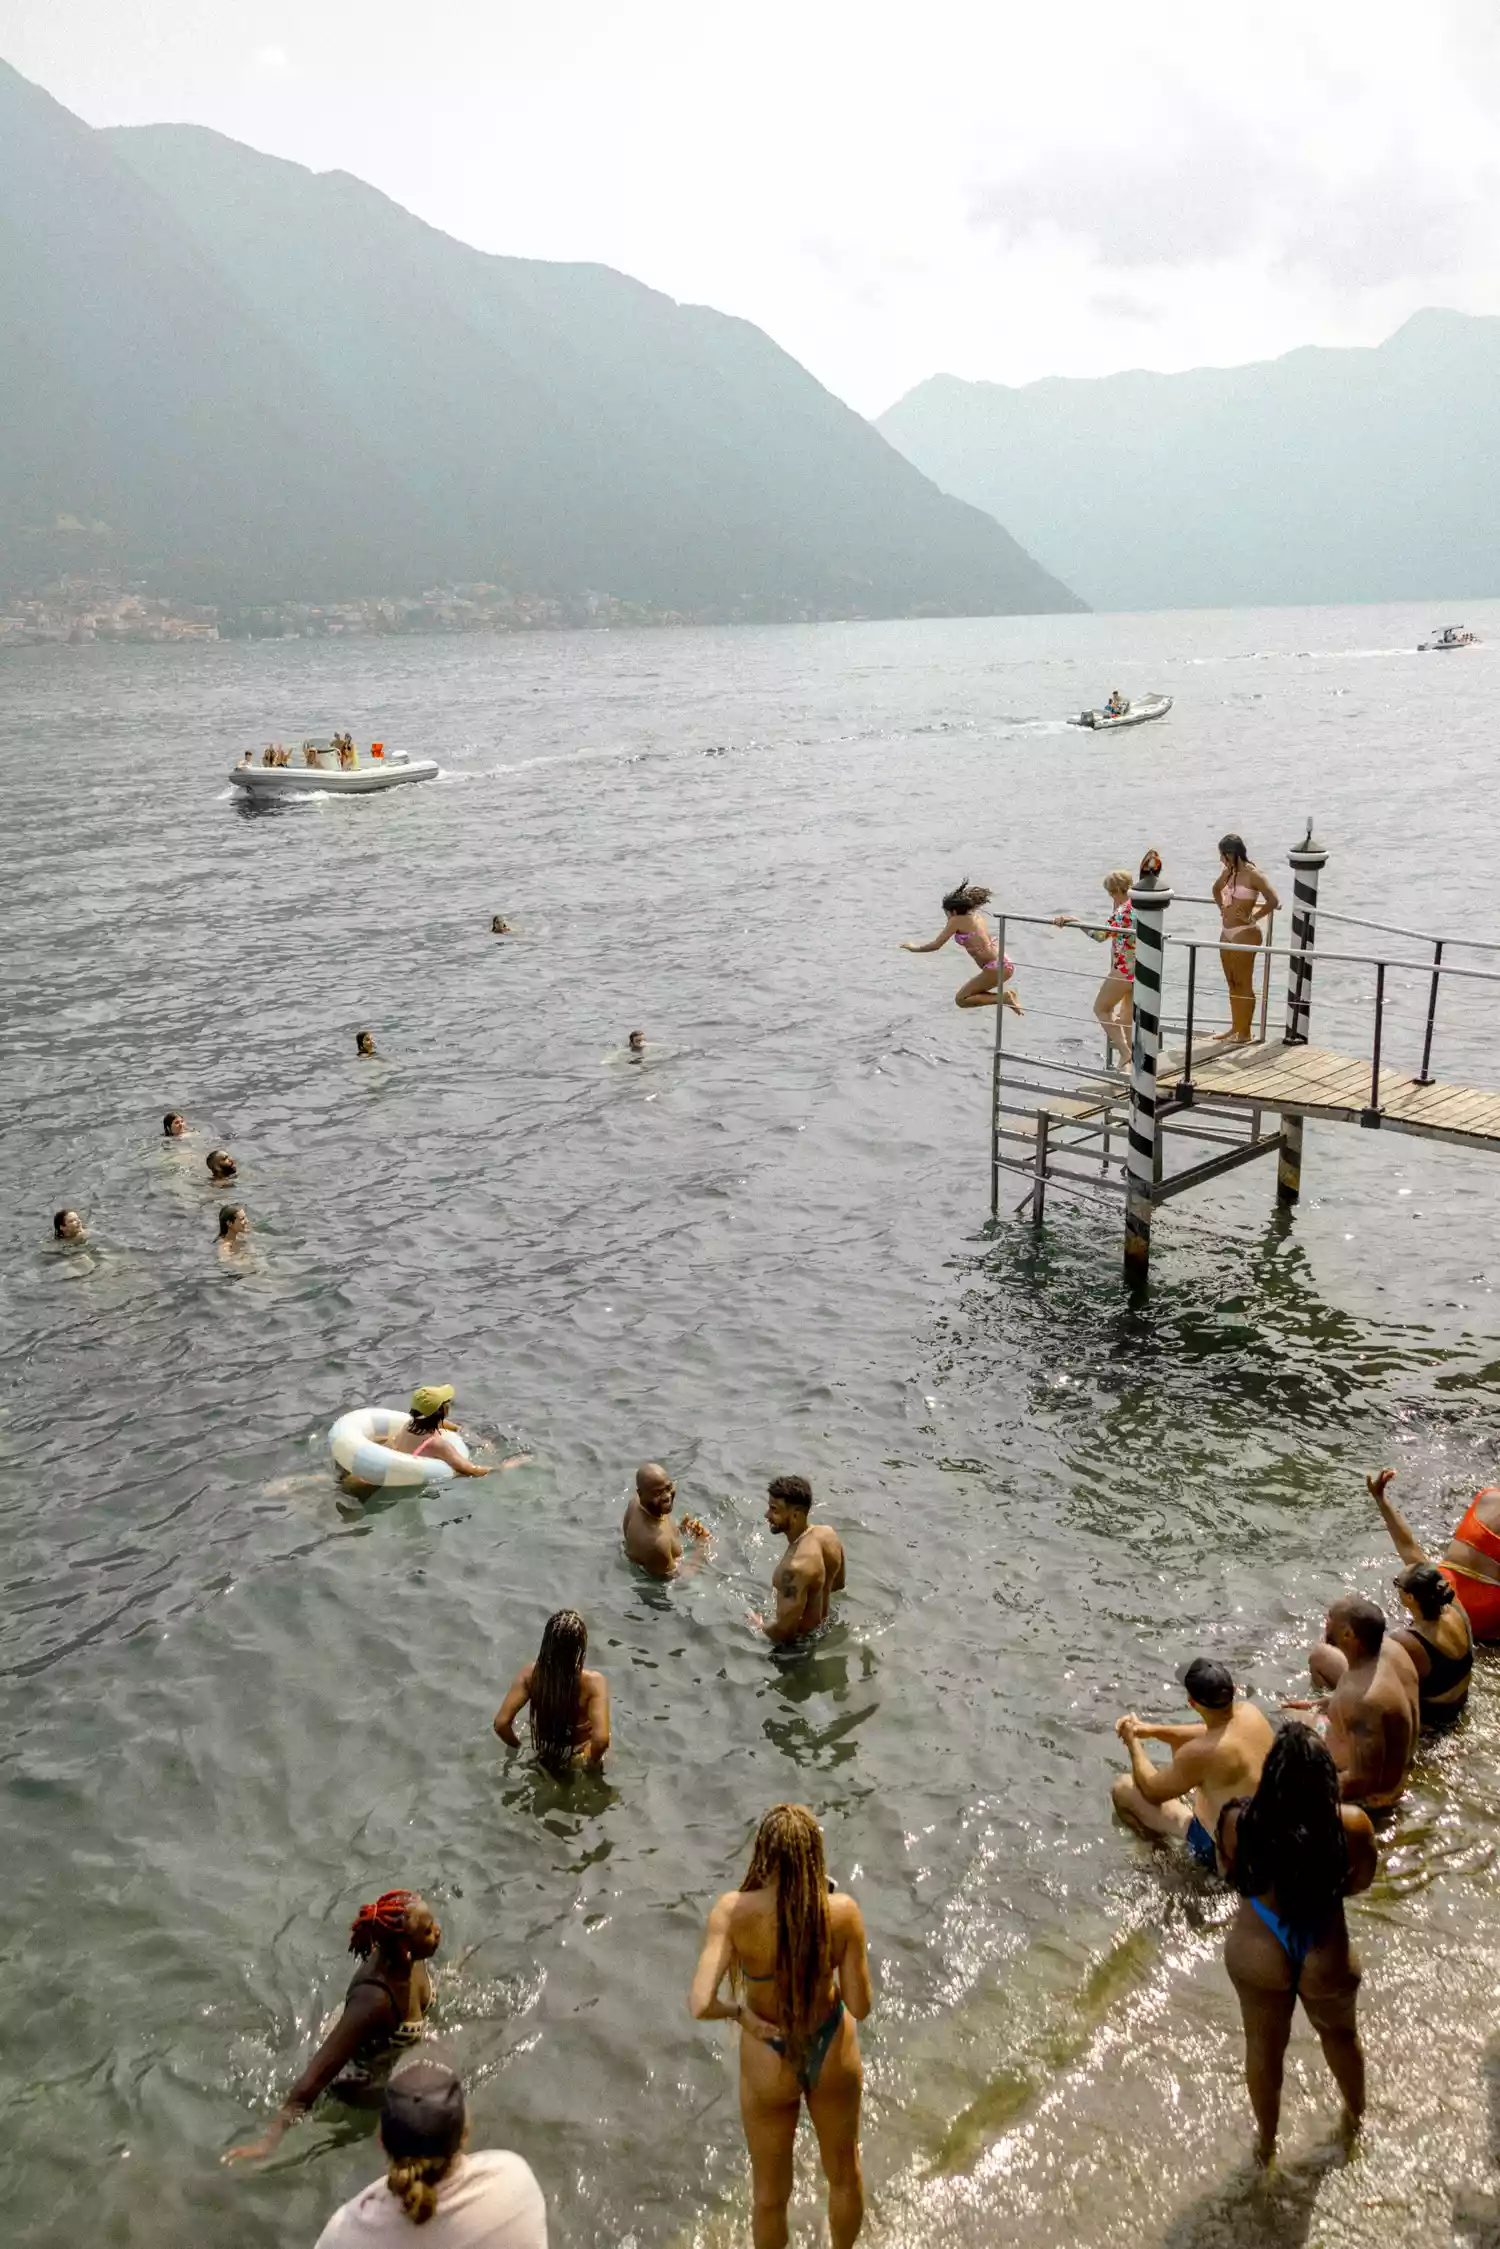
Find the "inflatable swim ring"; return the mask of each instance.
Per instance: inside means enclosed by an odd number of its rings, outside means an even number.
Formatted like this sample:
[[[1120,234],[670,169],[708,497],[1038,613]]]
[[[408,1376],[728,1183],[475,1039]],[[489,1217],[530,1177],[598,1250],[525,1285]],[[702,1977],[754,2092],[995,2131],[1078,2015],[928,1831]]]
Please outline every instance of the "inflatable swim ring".
[[[329,1448],[336,1465],[358,1481],[376,1488],[413,1488],[454,1479],[455,1471],[442,1459],[420,1458],[390,1448],[385,1440],[407,1426],[411,1416],[406,1408],[376,1406],[350,1410],[336,1421],[329,1434]],[[469,1452],[461,1436],[450,1433],[450,1442],[467,1460]]]

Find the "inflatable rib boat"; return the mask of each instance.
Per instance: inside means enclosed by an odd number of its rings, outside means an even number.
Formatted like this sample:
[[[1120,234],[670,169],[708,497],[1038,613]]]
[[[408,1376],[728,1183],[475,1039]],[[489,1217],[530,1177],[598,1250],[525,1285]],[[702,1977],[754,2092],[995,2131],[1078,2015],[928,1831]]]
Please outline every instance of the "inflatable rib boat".
[[[1165,716],[1172,706],[1172,697],[1158,693],[1148,696],[1137,702],[1128,702],[1123,712],[1113,713],[1105,709],[1085,710],[1067,722],[1072,725],[1100,730],[1132,726]]]

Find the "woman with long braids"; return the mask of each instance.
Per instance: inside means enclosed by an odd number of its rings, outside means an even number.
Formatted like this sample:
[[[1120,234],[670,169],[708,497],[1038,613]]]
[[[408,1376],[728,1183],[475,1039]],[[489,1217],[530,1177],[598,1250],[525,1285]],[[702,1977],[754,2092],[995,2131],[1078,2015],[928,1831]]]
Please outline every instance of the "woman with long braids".
[[[964,1010],[1001,1003],[1020,1016],[1024,1011],[1010,982],[1015,966],[1008,956],[1002,961],[983,908],[993,895],[988,888],[965,881],[941,899],[946,918],[944,927],[935,938],[924,943],[904,942],[899,949],[911,953],[934,953],[951,939],[966,953],[975,972],[955,994],[955,1004]]]
[[[565,1610],[555,1613],[546,1624],[538,1657],[518,1672],[493,1723],[495,1732],[513,1749],[521,1746],[514,1724],[523,1707],[530,1706],[529,1726],[532,1749],[538,1763],[556,1776],[565,1776],[579,1758],[594,1768],[600,1764],[610,1745],[610,1710],[607,1683],[601,1673],[584,1669],[588,1627],[577,1611]]]
[[[1269,2164],[1277,2138],[1285,2052],[1298,1998],[1321,2041],[1325,2058],[1344,2099],[1347,2128],[1356,2128],[1365,2104],[1365,2064],[1355,2019],[1361,1970],[1348,1938],[1343,1900],[1370,1887],[1377,1863],[1374,1832],[1366,1812],[1341,1802],[1339,1774],[1328,1749],[1310,1728],[1293,1722],[1277,1733],[1254,1796],[1225,1804],[1218,1823],[1219,1858],[1242,1900],[1226,1941],[1225,1964],[1239,1998],[1245,2035],[1247,2087],[1257,2126],[1256,2158]]]
[[[690,2012],[699,2021],[730,2020],[739,2026],[740,2107],[752,2165],[754,2249],[785,2249],[796,2130],[804,2100],[814,2126],[829,2192],[828,2215],[832,2249],[850,2249],[863,2223],[863,2188],[858,2140],[863,2070],[855,2024],[869,2014],[872,1996],[863,1920],[854,1900],[828,1884],[821,1830],[809,1809],[786,1804],[773,1807],[762,1819],[741,1888],[720,1897],[712,1910],[691,1988]],[[735,1997],[726,2001],[718,1995],[727,1974]]]
[[[1221,871],[1212,886],[1212,895],[1221,912],[1221,963],[1228,988],[1231,1019],[1230,1029],[1219,1037],[1245,1044],[1252,1039],[1255,1004],[1254,973],[1256,964],[1250,952],[1239,948],[1260,946],[1260,925],[1279,907],[1279,897],[1262,873],[1249,862],[1243,838],[1231,832],[1220,839]]]
[[[423,2020],[432,2000],[432,1981],[426,1965],[441,1944],[441,1928],[426,1902],[413,1891],[395,1890],[360,1908],[350,1928],[349,1950],[361,1960],[335,2022],[300,2080],[286,2098],[270,2128],[259,2140],[231,2148],[221,2160],[228,2163],[270,2155],[289,2126],[302,2120],[325,2090],[354,2103],[368,2103],[398,2051],[421,2040]]]
[[[546,2209],[541,2189],[529,2165],[519,2155],[499,2149],[467,2154],[468,2121],[462,2084],[450,2068],[435,2062],[415,2062],[392,2075],[381,2106],[380,2141],[389,2160],[387,2174],[337,2210],[318,2238],[316,2249],[399,2249],[410,2240],[410,2228],[422,2228],[423,2249],[547,2249]]]

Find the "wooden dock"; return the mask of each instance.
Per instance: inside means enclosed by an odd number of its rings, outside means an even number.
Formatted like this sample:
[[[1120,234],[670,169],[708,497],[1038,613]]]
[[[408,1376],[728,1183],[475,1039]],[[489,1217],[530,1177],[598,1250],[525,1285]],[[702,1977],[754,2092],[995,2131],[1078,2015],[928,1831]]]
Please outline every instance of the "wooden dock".
[[[1383,1070],[1378,1088],[1378,1106],[1372,1106],[1372,1063],[1310,1046],[1269,1042],[1229,1048],[1204,1047],[1194,1052],[1190,1085],[1192,1106],[1235,1110],[1266,1109],[1286,1116],[1348,1122],[1491,1150],[1500,1148],[1500,1094],[1436,1082],[1424,1083]],[[1157,1072],[1158,1094],[1182,1099],[1182,1064],[1175,1061]]]

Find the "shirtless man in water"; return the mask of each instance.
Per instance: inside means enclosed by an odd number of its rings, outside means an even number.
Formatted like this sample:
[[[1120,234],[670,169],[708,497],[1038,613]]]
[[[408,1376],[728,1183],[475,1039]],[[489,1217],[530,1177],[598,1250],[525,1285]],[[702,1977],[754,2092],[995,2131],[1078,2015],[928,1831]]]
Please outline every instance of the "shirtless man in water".
[[[683,1538],[671,1515],[676,1487],[666,1470],[657,1463],[644,1463],[636,1471],[635,1490],[629,1502],[622,1526],[626,1558],[653,1576],[663,1579],[677,1575],[684,1553]],[[703,1557],[708,1536],[706,1528],[695,1516],[684,1516],[680,1530],[699,1543],[695,1561]]]
[[[789,1549],[776,1566],[772,1582],[777,1604],[775,1618],[769,1621],[754,1613],[752,1620],[774,1644],[782,1644],[808,1633],[827,1619],[831,1595],[845,1586],[845,1562],[842,1544],[830,1526],[809,1524],[808,1517],[813,1498],[808,1480],[794,1475],[775,1478],[768,1487],[767,1522],[773,1532],[786,1538]]]
[[[1268,1720],[1254,1703],[1236,1699],[1233,1677],[1225,1667],[1201,1656],[1188,1666],[1183,1685],[1196,1719],[1185,1725],[1146,1725],[1131,1712],[1118,1719],[1116,1729],[1130,1756],[1132,1771],[1113,1782],[1112,1801],[1122,1817],[1142,1834],[1184,1841],[1195,1861],[1210,1871],[1217,1867],[1216,1839],[1219,1812],[1230,1798],[1253,1796],[1274,1737]],[[1148,1739],[1163,1741],[1173,1752],[1167,1765],[1154,1764],[1141,1745]]]
[[[1385,1616],[1375,1603],[1358,1595],[1336,1600],[1327,1613],[1324,1642],[1311,1649],[1309,1663],[1315,1684],[1331,1691],[1326,1703],[1288,1702],[1282,1706],[1293,1713],[1322,1708],[1326,1717],[1326,1743],[1340,1774],[1342,1800],[1375,1811],[1395,1804],[1403,1792],[1420,1729],[1418,1674],[1410,1656],[1386,1630]]]

